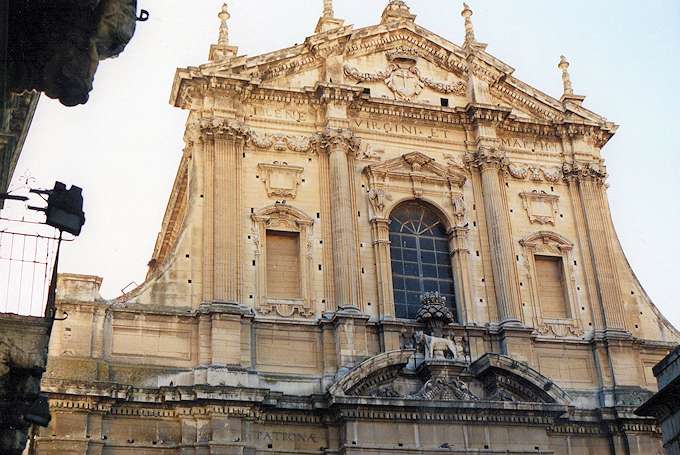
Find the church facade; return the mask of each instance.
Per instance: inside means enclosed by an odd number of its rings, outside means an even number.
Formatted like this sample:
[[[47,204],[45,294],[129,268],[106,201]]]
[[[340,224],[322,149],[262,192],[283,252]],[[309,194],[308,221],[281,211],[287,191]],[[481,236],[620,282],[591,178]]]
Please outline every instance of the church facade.
[[[565,91],[557,100],[513,77],[513,68],[493,57],[476,38],[469,6],[462,11],[466,40],[459,46],[420,27],[404,1],[390,0],[377,25],[356,29],[335,18],[328,0],[314,34],[293,47],[254,57],[241,56],[228,40],[228,9],[221,9],[219,41],[211,46],[208,64],[177,70],[170,103],[188,112],[183,155],[144,284],[111,302],[99,297],[100,277],[61,274],[58,287],[59,309],[69,316],[54,326],[43,390],[50,396],[52,423],[36,434],[32,449],[41,454],[442,454],[662,454],[663,450],[657,421],[632,412],[657,389],[652,367],[678,343],[679,334],[653,305],[629,266],[617,238],[609,212],[602,149],[618,127],[582,105],[585,97],[574,94],[564,56],[559,63]]]

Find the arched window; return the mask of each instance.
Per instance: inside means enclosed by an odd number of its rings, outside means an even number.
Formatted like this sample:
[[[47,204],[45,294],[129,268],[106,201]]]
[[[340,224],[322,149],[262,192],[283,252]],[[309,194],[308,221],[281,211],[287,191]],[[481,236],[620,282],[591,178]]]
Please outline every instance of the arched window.
[[[448,304],[455,313],[453,280],[448,237],[445,226],[439,215],[430,206],[418,201],[408,201],[395,208],[390,216],[390,247],[395,309],[395,317],[414,319],[420,305],[420,296],[428,291],[437,291],[446,297]]]

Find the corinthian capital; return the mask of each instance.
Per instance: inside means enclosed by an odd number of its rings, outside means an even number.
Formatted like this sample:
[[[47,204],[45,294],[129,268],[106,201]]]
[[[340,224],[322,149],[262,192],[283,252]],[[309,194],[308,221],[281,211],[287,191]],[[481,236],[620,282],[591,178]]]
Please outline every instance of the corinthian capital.
[[[587,162],[575,162],[573,163],[563,163],[562,171],[565,179],[590,180],[603,184],[607,176],[606,167],[597,163]]]
[[[250,136],[251,131],[243,122],[232,119],[211,118],[201,119],[200,125],[201,135],[208,137],[232,137],[245,140]]]
[[[321,140],[320,144],[322,149],[328,153],[329,153],[335,150],[340,150],[346,153],[356,153],[359,149],[360,141],[351,130],[347,129],[326,128],[321,135]]]
[[[499,169],[503,167],[507,164],[507,160],[505,152],[495,147],[481,145],[477,151],[470,154],[466,157],[466,161],[471,165],[480,169],[494,168]]]

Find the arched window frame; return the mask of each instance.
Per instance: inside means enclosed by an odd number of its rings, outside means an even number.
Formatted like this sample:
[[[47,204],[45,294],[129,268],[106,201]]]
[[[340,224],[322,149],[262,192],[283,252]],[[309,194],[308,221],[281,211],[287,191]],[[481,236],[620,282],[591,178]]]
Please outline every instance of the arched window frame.
[[[391,256],[390,266],[394,267],[395,261],[399,261],[406,269],[406,264],[417,265],[418,273],[408,272],[404,269],[398,272],[393,268],[392,273],[393,286],[396,279],[405,279],[406,288],[402,288],[407,298],[409,294],[414,297],[414,291],[408,289],[408,282],[412,282],[416,279],[420,288],[417,293],[418,297],[426,292],[439,291],[448,299],[448,303],[454,312],[457,320],[459,319],[455,296],[439,289],[443,282],[448,282],[455,288],[453,272],[454,265],[451,260],[450,230],[445,215],[432,205],[422,200],[411,199],[401,202],[393,208],[389,216],[390,224],[390,256],[397,252],[404,262]],[[393,244],[393,236],[412,243],[411,247]],[[404,302],[408,314],[417,311],[418,306]],[[415,314],[410,316],[398,315],[396,297],[395,295],[395,316],[408,319],[415,318]],[[442,266],[448,268],[450,272],[445,276],[441,276]],[[410,253],[413,257],[408,260],[400,255]],[[428,281],[430,285],[435,285],[434,289],[423,288]],[[446,255],[445,263],[440,262],[442,252]],[[432,256],[429,261],[423,259],[424,254]],[[444,245],[438,245],[439,241],[443,241]],[[394,293],[398,293],[398,288],[394,288]],[[425,268],[430,269],[427,274]]]
[[[314,223],[313,219],[300,210],[288,205],[278,203],[260,210],[251,215],[253,223],[253,241],[255,245],[256,284],[255,307],[258,312],[265,315],[274,314],[283,317],[292,317],[297,313],[300,317],[309,318],[315,314],[312,296],[313,259],[312,250],[312,236]],[[299,233],[300,298],[285,299],[269,297],[267,289],[267,230]]]
[[[389,215],[396,206],[407,200],[421,200],[433,206],[447,225],[456,299],[456,311],[459,322],[472,322],[476,320],[471,289],[468,239],[469,231],[467,224],[463,187],[467,180],[466,169],[460,164],[462,160],[449,155],[447,165],[438,164],[435,159],[419,152],[411,152],[382,163],[366,166],[364,174],[368,184],[369,219],[371,224],[377,273],[379,309],[381,319],[395,318],[389,236]]]

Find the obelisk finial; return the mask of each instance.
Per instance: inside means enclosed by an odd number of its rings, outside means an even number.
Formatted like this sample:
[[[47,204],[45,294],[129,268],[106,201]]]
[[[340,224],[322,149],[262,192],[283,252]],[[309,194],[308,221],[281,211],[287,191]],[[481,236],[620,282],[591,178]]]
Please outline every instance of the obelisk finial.
[[[465,39],[464,44],[466,45],[476,43],[476,39],[475,37],[474,30],[471,18],[473,12],[467,4],[468,3],[463,3],[463,9],[460,16],[463,16],[465,21]]]
[[[562,55],[558,64],[558,68],[562,70],[563,90],[563,95],[573,95],[573,89],[572,84],[568,70],[570,64],[569,63],[564,55]]]
[[[325,18],[332,18],[334,17],[333,4],[332,0],[323,0],[323,12],[322,16]]]

